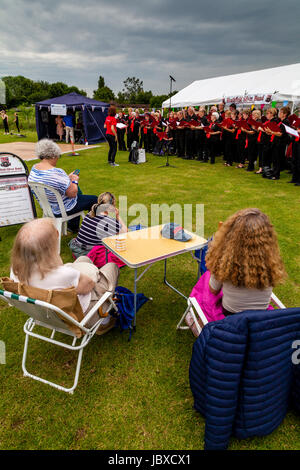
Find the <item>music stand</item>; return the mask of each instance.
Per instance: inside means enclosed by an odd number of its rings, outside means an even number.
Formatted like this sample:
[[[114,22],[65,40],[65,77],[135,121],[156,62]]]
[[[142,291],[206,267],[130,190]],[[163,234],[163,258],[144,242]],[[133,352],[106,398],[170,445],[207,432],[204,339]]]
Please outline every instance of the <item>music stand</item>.
[[[167,156],[166,163],[166,164],[159,167],[158,168],[170,167],[175,168],[176,168],[175,166],[171,165],[170,166],[169,159],[169,144],[166,145],[167,149],[167,151],[166,158]],[[169,143],[171,140],[170,138]]]

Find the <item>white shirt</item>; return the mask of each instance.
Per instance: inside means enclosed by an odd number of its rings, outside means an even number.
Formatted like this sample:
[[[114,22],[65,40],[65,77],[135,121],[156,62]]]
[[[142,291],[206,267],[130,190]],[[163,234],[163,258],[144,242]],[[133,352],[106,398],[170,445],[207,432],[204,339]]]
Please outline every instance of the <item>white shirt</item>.
[[[42,280],[39,273],[35,272],[31,275],[29,282],[30,286],[47,290],[60,290],[65,288],[76,287],[78,286],[80,276],[80,272],[69,266],[62,265],[46,274]],[[78,298],[80,302],[82,309],[83,313],[85,313],[89,306],[91,299],[91,293],[86,294],[78,294]],[[14,282],[19,282],[18,278],[16,277],[11,269],[10,273],[10,277]]]

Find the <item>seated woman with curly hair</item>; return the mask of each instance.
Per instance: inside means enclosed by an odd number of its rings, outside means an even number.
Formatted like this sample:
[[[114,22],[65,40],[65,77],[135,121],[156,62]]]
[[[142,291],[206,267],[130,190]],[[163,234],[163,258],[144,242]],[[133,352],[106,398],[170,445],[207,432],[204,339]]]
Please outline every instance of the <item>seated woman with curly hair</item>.
[[[247,310],[264,310],[268,308],[273,288],[284,280],[286,273],[280,254],[276,233],[267,215],[255,208],[241,210],[232,215],[221,225],[209,247],[206,257],[206,265],[210,273],[209,288],[211,293],[216,295],[223,289],[222,303],[224,316]]]

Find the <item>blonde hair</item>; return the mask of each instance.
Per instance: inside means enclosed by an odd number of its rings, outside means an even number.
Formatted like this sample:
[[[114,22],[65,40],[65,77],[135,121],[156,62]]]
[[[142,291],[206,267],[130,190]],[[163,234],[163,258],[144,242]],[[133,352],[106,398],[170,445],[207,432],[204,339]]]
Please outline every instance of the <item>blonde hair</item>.
[[[115,196],[112,193],[108,192],[104,192],[98,196],[98,200],[97,203],[92,206],[91,210],[88,214],[89,216],[93,218],[95,217],[97,212],[97,208],[101,205],[108,204],[115,206],[116,202]]]
[[[16,275],[20,282],[28,284],[32,274],[37,271],[43,279],[47,273],[63,264],[58,252],[58,245],[59,241],[57,229],[55,227],[51,218],[34,219],[22,226],[15,239],[12,251],[11,260],[12,272]]]
[[[262,289],[269,287],[273,287],[283,281],[286,276],[286,272],[280,256],[279,248],[276,234],[272,225],[268,217],[258,209],[254,208],[249,208],[238,211],[227,219],[222,225],[216,233],[213,240],[210,244],[206,257],[206,266],[219,282],[230,281],[234,286],[239,287]]]
[[[266,112],[266,113],[270,112],[273,116],[277,116],[277,110],[278,109],[274,108],[269,107]]]
[[[245,115],[250,116],[251,112],[249,109],[243,109],[242,112],[242,114],[247,114]]]
[[[252,116],[255,116],[260,119],[261,117],[261,111],[259,110],[253,110],[252,112]]]

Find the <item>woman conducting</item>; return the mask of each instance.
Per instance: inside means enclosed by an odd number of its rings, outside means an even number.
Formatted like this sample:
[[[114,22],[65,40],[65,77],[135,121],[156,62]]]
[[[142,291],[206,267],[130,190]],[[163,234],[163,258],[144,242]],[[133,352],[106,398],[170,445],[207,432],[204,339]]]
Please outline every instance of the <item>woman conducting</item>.
[[[108,162],[110,165],[115,167],[119,165],[115,162],[115,158],[117,150],[118,139],[117,138],[117,131],[116,124],[117,126],[117,121],[115,117],[116,113],[116,107],[114,106],[110,106],[107,117],[104,124],[104,128],[106,129],[106,136],[109,146],[108,158]]]

